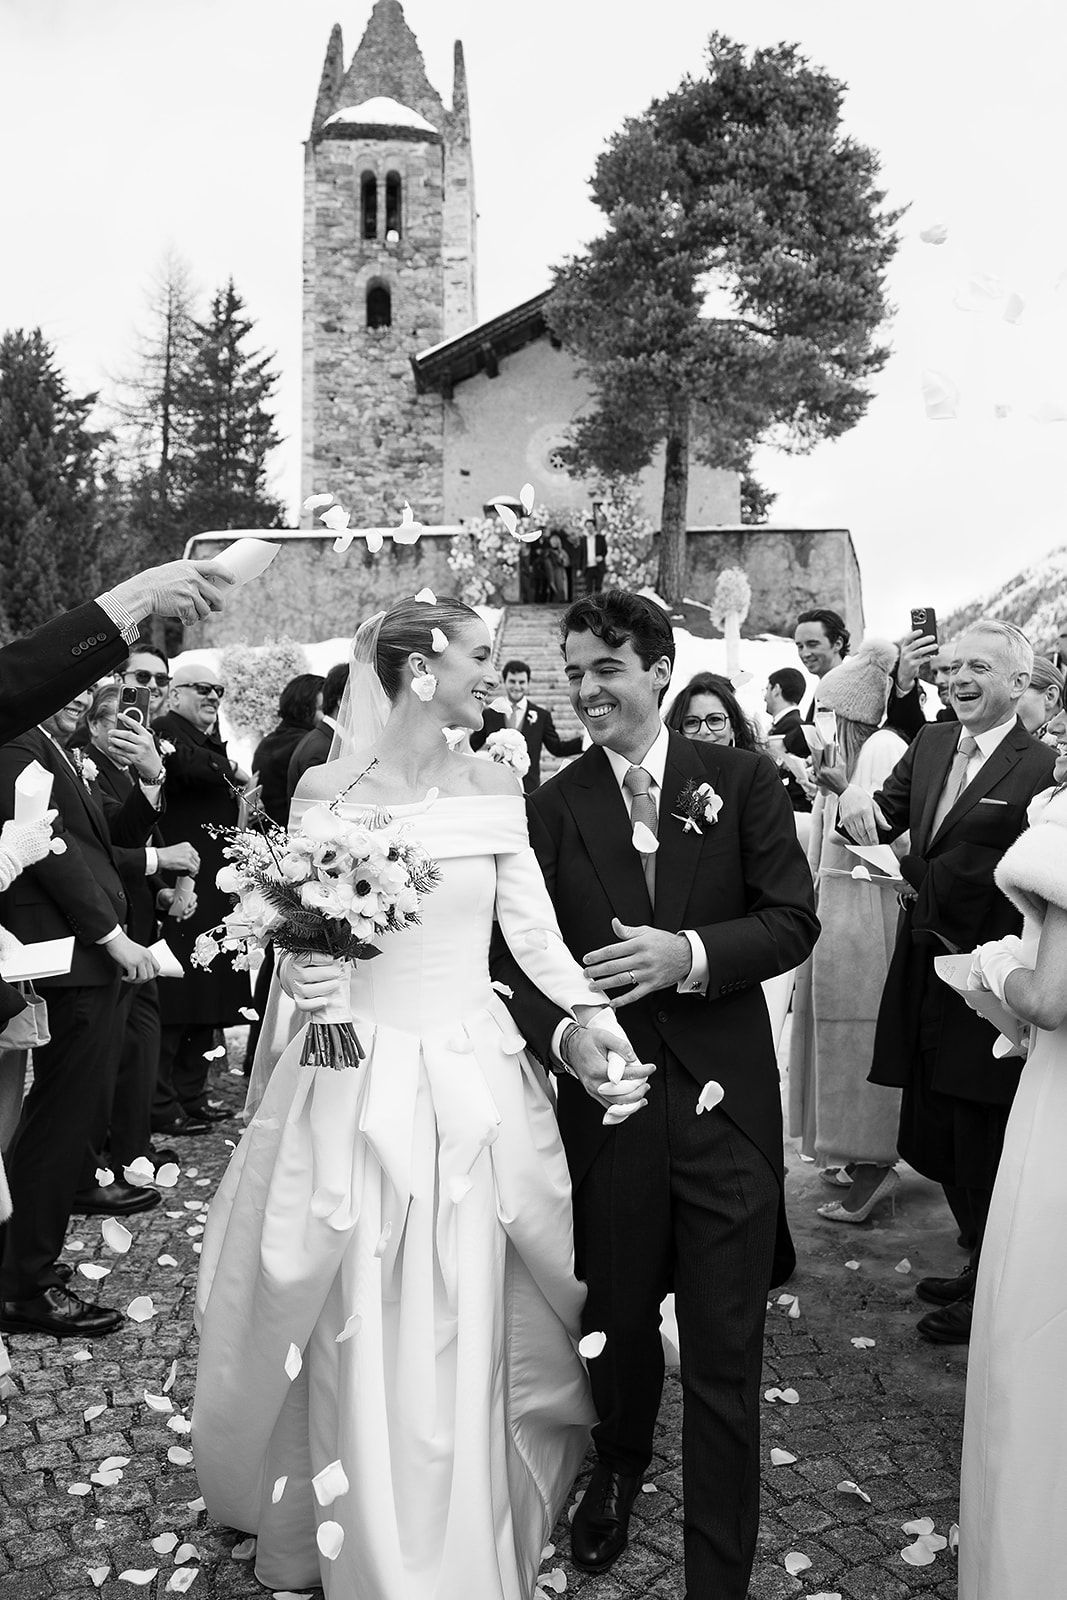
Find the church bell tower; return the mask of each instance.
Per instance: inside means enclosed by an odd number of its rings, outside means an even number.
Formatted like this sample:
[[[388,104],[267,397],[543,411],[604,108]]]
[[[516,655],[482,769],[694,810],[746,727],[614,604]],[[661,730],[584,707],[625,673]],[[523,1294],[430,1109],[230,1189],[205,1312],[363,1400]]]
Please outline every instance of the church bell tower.
[[[376,0],[365,32],[346,73],[340,26],[331,31],[305,156],[303,289],[302,496],[332,490],[351,512],[353,525],[391,525],[407,499],[421,522],[443,520],[443,401],[439,394],[417,395],[409,358],[475,323],[476,219],[466,79],[461,43],[455,45],[452,105],[448,111],[426,76],[424,61],[398,0]]]

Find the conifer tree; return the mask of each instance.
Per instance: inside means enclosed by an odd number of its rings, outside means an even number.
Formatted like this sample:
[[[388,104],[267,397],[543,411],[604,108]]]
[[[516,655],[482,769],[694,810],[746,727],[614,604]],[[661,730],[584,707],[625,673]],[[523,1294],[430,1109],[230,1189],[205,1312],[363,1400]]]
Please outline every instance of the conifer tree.
[[[70,606],[92,597],[99,589],[98,553],[100,534],[95,505],[95,467],[101,437],[86,426],[96,395],[73,397],[40,330],[8,332],[0,341],[0,602],[10,634],[22,633]]]
[[[843,133],[840,116],[844,85],[811,66],[794,46],[780,45],[751,54],[720,34],[711,35],[705,75],[685,78],[679,88],[624,125],[598,159],[591,190],[608,223],[604,235],[558,269],[545,314],[553,331],[576,356],[594,391],[594,404],[574,430],[574,459],[581,469],[632,473],[648,465],[661,445],[665,462],[657,589],[670,602],[684,599],[686,579],[686,507],[690,450],[710,465],[745,473],[755,444],[766,441],[796,452],[851,429],[867,409],[870,381],[889,353],[873,339],[888,313],[883,275],[896,247],[897,212],[885,210],[876,155]]]

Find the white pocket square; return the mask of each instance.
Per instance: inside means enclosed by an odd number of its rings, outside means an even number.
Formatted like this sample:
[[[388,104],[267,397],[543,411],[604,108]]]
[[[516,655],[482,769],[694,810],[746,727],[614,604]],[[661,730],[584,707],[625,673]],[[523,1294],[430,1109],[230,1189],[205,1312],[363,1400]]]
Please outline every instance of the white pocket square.
[[[977,802],[981,804],[1003,807],[1008,806],[1008,802],[1001,800],[984,797]]]

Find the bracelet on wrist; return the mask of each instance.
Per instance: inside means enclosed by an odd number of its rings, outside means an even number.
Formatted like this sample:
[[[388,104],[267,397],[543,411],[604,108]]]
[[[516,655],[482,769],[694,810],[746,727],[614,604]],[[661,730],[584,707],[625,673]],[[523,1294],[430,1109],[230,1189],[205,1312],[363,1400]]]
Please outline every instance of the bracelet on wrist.
[[[567,1054],[569,1044],[576,1034],[581,1031],[581,1025],[574,1021],[570,1021],[566,1026],[559,1042],[558,1054],[564,1066],[569,1072],[573,1072],[573,1066]]]

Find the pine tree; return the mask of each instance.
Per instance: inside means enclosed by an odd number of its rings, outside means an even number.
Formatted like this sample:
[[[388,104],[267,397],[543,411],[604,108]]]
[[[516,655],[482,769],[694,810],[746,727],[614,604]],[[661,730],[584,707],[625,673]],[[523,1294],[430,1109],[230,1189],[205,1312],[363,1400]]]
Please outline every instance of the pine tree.
[[[0,602],[9,632],[18,634],[98,592],[100,531],[95,508],[95,472],[101,437],[86,426],[97,396],[72,397],[41,330],[8,332],[0,342]]]
[[[176,401],[186,429],[182,450],[172,459],[171,480],[185,536],[212,529],[284,525],[283,506],[267,490],[267,458],[280,442],[269,405],[277,384],[272,355],[243,348],[254,326],[231,279],[212,299],[209,319],[195,325],[194,344],[187,369],[179,379]]]
[[[888,314],[883,275],[897,245],[895,226],[901,213],[885,211],[875,154],[845,135],[840,124],[844,85],[810,66],[794,46],[780,45],[751,54],[721,35],[711,35],[705,76],[690,78],[615,135],[596,163],[592,196],[607,218],[607,232],[558,269],[546,313],[551,329],[576,356],[594,391],[594,405],[574,429],[574,460],[581,469],[631,473],[646,466],[662,445],[665,463],[657,590],[670,602],[683,599],[686,585],[686,506],[690,449],[710,465],[745,473],[755,445],[766,440],[799,453],[854,426],[869,404],[868,382],[888,358],[873,336]]]

